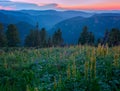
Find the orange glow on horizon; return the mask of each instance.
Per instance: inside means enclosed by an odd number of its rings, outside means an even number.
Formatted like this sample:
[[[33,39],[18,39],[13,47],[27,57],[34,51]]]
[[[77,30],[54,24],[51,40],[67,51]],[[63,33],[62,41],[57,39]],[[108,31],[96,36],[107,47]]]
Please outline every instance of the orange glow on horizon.
[[[0,6],[0,10],[14,10],[14,9],[10,7],[6,7]]]
[[[67,0],[7,0],[11,2],[6,2],[6,7],[3,3],[3,7],[1,1],[0,4],[1,2],[0,9],[9,10],[14,10],[29,9],[38,9],[36,10],[40,9],[38,10],[44,9],[42,10],[47,9],[63,10],[120,10],[120,0],[69,0],[71,1]],[[23,7],[22,5],[23,3]],[[11,8],[12,7],[14,8]]]
[[[58,5],[57,8],[71,10],[120,10],[120,4],[114,4],[114,5],[111,3],[107,4],[108,5],[104,4],[98,4],[90,5],[86,5],[72,6],[62,5]]]

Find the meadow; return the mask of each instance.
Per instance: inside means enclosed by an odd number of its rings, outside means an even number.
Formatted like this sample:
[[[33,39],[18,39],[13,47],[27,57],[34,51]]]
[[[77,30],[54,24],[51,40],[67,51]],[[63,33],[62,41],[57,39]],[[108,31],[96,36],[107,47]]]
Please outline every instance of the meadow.
[[[34,48],[1,48],[0,51],[0,91],[120,91],[120,46],[114,47],[109,47],[106,45],[104,46],[98,45],[98,47],[84,46],[79,45],[77,46],[64,47],[60,48],[61,47],[53,48],[55,47],[47,48],[36,49]]]

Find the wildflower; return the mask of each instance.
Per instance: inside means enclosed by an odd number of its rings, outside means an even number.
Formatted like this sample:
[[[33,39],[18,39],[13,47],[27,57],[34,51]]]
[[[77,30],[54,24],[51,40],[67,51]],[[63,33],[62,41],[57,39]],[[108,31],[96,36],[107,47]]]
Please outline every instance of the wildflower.
[[[62,80],[61,75],[59,75],[58,86],[60,89],[62,85]]]
[[[75,77],[76,77],[76,67],[75,60],[73,60],[72,71],[72,76]]]
[[[114,61],[113,65],[118,68],[119,66],[119,62],[118,58],[119,60],[119,56],[120,55],[116,54],[114,56]]]
[[[54,90],[56,90],[57,86],[56,77],[54,77]]]
[[[5,59],[4,64],[5,69],[9,68],[8,67],[8,64],[7,63]]]
[[[107,56],[109,52],[109,48],[107,43],[105,47],[106,47],[106,54]]]
[[[86,61],[84,65],[85,70],[84,68],[85,79],[88,79],[88,72],[89,66],[89,62]]]
[[[97,53],[98,57],[101,53],[101,44],[98,44]]]
[[[27,84],[26,89],[26,91],[30,91],[30,88]]]
[[[67,68],[67,79],[70,79],[71,74],[70,67],[70,63]]]
[[[92,77],[94,79],[96,76],[96,58],[95,57],[91,57],[91,61],[90,59],[91,63],[90,68],[91,75],[91,79]]]
[[[35,86],[34,91],[39,91],[37,87],[36,88]]]

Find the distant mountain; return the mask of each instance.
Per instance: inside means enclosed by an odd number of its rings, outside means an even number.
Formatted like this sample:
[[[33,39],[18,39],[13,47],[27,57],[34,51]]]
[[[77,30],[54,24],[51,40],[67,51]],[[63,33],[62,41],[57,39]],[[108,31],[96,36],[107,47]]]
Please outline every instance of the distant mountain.
[[[52,32],[52,33],[59,28],[62,30],[63,36],[65,40],[66,43],[77,43],[78,37],[79,39],[80,32],[81,32],[83,27],[86,26],[88,26],[89,30],[90,31],[94,33],[97,38],[102,37],[103,37],[104,33],[106,29],[110,30],[112,28],[119,28],[120,30],[120,14],[114,13],[105,13],[101,14],[95,14],[94,16],[86,18],[80,17],[80,16],[68,19],[61,22],[57,24],[52,28],[50,32]]]
[[[24,22],[33,22],[33,21],[30,15],[26,14],[16,11],[9,11],[1,10],[0,13],[0,22],[8,24],[12,24],[10,23],[14,24],[22,21]],[[33,23],[31,23],[31,24],[32,24]]]
[[[16,25],[19,31],[22,42],[23,45],[23,39],[24,41],[25,37],[31,29],[35,29],[36,23],[39,22],[39,27],[40,29],[44,27],[51,34],[56,30],[59,28],[61,28],[63,33],[63,36],[65,40],[65,42],[70,43],[76,43],[78,39],[80,33],[83,27],[83,26],[87,25],[88,26],[90,31],[94,31],[93,32],[97,37],[101,37],[106,29],[109,29],[113,27],[117,27],[120,28],[120,13],[101,13],[95,14],[95,12],[91,13],[80,11],[64,11],[46,10],[42,11],[38,10],[26,10],[12,11],[0,10],[0,22],[3,23],[6,28],[9,25],[7,24],[11,24],[11,23]]]
[[[32,15],[56,15],[54,16],[58,15],[64,18],[69,18],[77,16],[88,17],[92,15],[93,15],[93,13],[89,13],[81,11],[69,11],[71,10],[67,11],[62,11],[48,10],[41,11],[39,10],[21,10],[20,12]]]
[[[23,44],[23,40],[25,39],[25,35],[27,35],[30,30],[34,28],[35,28],[37,22],[39,22],[39,28],[43,28],[43,27],[47,29],[47,30],[51,29],[54,25],[64,20],[77,16],[89,17],[94,14],[88,13],[87,13],[79,11],[61,11],[49,10],[41,11],[37,10],[39,11],[35,10],[28,10],[12,11],[0,10],[0,22],[4,24],[5,28],[6,26],[7,28],[8,24],[15,24],[17,27],[20,33],[20,36]]]
[[[30,24],[34,26],[36,25],[36,22],[39,22],[40,27],[46,27],[44,28],[49,29],[57,23],[66,19],[71,18],[77,16],[89,17],[90,16],[94,14],[88,13],[87,13],[79,11],[62,11],[48,10],[44,11],[30,10],[26,10],[14,11],[10,11],[0,10],[0,22],[8,24],[12,23],[15,24],[19,22],[25,22]]]

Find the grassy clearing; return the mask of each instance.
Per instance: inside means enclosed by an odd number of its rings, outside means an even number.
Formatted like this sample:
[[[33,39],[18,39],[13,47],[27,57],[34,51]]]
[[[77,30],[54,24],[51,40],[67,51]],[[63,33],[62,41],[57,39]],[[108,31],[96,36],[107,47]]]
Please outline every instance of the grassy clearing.
[[[88,46],[74,46],[62,48],[56,48],[36,49],[33,48],[29,49],[24,48],[14,49],[16,48],[11,49],[7,49],[5,48],[0,50],[0,91],[120,91],[120,46],[116,47],[108,48],[107,44],[105,47],[99,45],[97,48]]]

